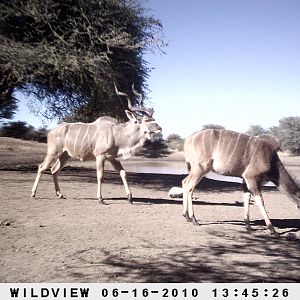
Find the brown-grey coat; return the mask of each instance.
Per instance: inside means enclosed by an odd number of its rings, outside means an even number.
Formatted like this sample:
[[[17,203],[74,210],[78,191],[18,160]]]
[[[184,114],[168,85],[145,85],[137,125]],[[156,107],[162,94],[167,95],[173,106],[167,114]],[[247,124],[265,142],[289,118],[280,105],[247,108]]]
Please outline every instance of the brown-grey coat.
[[[276,232],[266,212],[260,188],[260,186],[263,182],[272,181],[275,185],[283,188],[299,208],[300,206],[300,191],[299,187],[284,167],[278,156],[277,151],[279,148],[279,144],[276,139],[268,135],[256,136],[252,136],[224,129],[204,129],[193,134],[186,139],[184,146],[185,159],[189,170],[189,175],[182,181],[183,192],[184,215],[188,221],[198,224],[193,212],[192,201],[192,195],[195,187],[199,182],[209,171],[213,171],[219,174],[231,176],[235,176],[243,178],[244,199],[245,213],[244,217],[247,229],[250,229],[249,218],[249,202],[252,195],[259,207],[269,229],[275,234]]]

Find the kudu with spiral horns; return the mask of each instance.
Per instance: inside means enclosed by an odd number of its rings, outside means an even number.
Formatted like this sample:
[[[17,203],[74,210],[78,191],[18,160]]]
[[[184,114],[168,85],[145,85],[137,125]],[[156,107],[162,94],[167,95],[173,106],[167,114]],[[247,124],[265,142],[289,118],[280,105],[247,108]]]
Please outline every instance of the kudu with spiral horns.
[[[51,171],[53,177],[56,195],[61,198],[65,198],[60,190],[58,182],[58,174],[70,157],[81,159],[81,161],[92,160],[96,159],[97,180],[98,184],[97,189],[97,197],[102,204],[103,202],[101,188],[104,172],[104,164],[107,159],[120,175],[124,185],[129,202],[132,202],[132,194],[127,182],[126,173],[117,157],[126,158],[132,155],[137,148],[143,145],[146,140],[150,139],[152,134],[161,132],[161,128],[155,121],[153,117],[153,109],[144,107],[142,103],[142,95],[137,92],[132,85],[133,93],[138,96],[140,102],[139,106],[133,106],[128,95],[118,91],[115,85],[116,94],[127,97],[129,111],[125,110],[127,116],[129,120],[127,123],[119,123],[116,119],[109,117],[101,117],[91,123],[63,123],[48,133],[47,140],[47,155],[42,164],[39,166],[37,175],[32,190],[31,196],[35,197],[40,178],[43,172],[54,162]]]

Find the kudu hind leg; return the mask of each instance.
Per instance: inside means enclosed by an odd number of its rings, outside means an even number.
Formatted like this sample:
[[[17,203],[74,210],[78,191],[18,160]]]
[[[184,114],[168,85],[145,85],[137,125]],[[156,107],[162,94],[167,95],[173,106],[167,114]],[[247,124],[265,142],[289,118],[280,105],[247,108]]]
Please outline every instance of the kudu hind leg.
[[[123,167],[119,161],[112,159],[110,159],[110,161],[115,170],[120,174],[124,187],[126,192],[127,198],[130,204],[131,202],[132,204],[132,193],[129,187],[127,180],[127,176],[125,171]]]
[[[39,182],[40,179],[43,173],[48,169],[52,162],[55,158],[57,156],[51,155],[47,155],[43,162],[39,165],[37,175],[34,183],[32,189],[31,197],[35,197],[37,189]]]
[[[57,160],[51,169],[51,172],[53,176],[53,179],[55,188],[55,192],[58,197],[62,199],[65,199],[64,195],[60,192],[60,190],[58,180],[58,175],[59,171],[63,168],[70,157],[67,152],[63,152],[58,158]]]
[[[245,178],[245,181],[247,185],[248,190],[250,191],[254,198],[255,202],[258,206],[262,215],[263,216],[268,229],[272,232],[270,233],[277,236],[279,235],[276,231],[272,224],[270,219],[269,218],[264,205],[264,202],[261,191],[256,180],[254,179],[249,179]],[[250,196],[249,199],[250,201]]]
[[[244,193],[243,194],[244,212],[244,220],[246,227],[246,228],[248,231],[252,230],[250,225],[249,214],[249,210],[251,194],[246,185],[245,181],[243,181],[243,189]]]

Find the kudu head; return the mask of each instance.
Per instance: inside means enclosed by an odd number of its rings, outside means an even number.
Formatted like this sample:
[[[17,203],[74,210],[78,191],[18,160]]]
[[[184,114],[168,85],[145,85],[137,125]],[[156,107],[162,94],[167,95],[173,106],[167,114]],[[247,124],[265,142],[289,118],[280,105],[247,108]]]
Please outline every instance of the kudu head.
[[[151,135],[154,134],[160,133],[162,129],[155,121],[153,117],[154,112],[153,108],[146,108],[143,104],[143,95],[137,92],[134,88],[134,84],[133,83],[132,88],[133,93],[138,97],[139,106],[132,106],[131,101],[129,97],[126,93],[118,91],[118,90],[115,84],[115,90],[118,96],[124,96],[127,98],[128,106],[129,110],[124,110],[128,118],[130,123],[134,126],[138,126],[140,131],[145,139],[151,139]]]

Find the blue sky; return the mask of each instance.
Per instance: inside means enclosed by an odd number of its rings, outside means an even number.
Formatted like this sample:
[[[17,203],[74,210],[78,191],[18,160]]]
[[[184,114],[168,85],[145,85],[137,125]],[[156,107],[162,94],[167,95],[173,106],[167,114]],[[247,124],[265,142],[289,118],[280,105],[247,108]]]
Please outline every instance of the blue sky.
[[[252,125],[261,125],[265,128],[278,125],[278,120],[285,117],[300,115],[300,1],[296,0],[184,0],[147,0],[144,6],[150,9],[149,13],[161,20],[164,27],[164,35],[169,44],[164,55],[148,53],[146,57],[150,67],[154,68],[149,77],[148,84],[151,91],[148,96],[155,109],[155,117],[163,129],[164,136],[173,133],[186,137],[206,124],[219,124],[229,129],[244,132]],[[24,119],[36,127],[41,123],[27,113],[23,101],[16,119]]]

